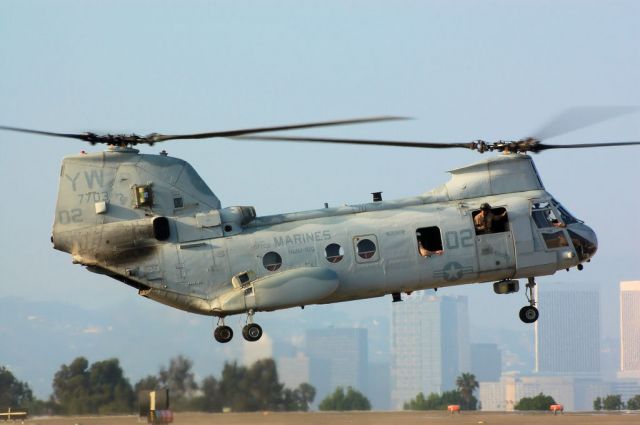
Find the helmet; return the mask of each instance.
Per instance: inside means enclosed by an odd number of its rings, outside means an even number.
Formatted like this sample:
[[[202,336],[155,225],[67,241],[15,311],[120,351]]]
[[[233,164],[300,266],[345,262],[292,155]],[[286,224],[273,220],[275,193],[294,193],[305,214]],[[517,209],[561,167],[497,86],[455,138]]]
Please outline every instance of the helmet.
[[[480,205],[480,209],[484,211],[488,211],[491,210],[491,206],[487,203],[483,203]]]

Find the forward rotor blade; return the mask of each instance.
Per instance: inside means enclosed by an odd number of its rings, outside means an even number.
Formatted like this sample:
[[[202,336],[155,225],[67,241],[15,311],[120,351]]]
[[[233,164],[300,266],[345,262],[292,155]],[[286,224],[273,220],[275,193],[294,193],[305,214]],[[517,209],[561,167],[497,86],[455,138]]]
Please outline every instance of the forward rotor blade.
[[[310,137],[284,136],[273,135],[275,136],[245,136],[233,137],[234,139],[251,140],[281,141],[290,142],[300,142],[323,143],[341,144],[362,145],[388,146],[395,147],[430,148],[442,149],[459,148],[476,149],[477,142],[455,143],[442,143],[420,142],[389,141],[385,140],[353,139],[330,138]]]
[[[549,144],[542,143],[538,143],[535,148],[535,152],[544,151],[542,150],[559,149],[586,148],[608,147],[625,146],[640,145],[640,141],[633,141],[629,142],[610,142],[604,143],[582,144],[553,145]]]
[[[612,106],[602,107],[592,106],[590,107],[577,107],[569,109],[565,111],[553,119],[537,131],[533,133],[533,137],[539,140],[543,140],[551,138],[618,117],[639,111],[640,107],[636,106]]]
[[[178,135],[154,135],[154,141],[161,141],[181,139],[198,139],[220,137],[234,137],[251,134],[275,131],[289,130],[311,128],[329,126],[334,126],[355,124],[375,122],[401,120],[411,119],[406,117],[386,116],[379,116],[377,117],[368,117],[353,119],[328,121],[308,123],[280,126],[252,128],[235,130],[201,133]]]
[[[89,134],[87,133],[76,134],[64,133],[60,133],[27,129],[15,127],[5,126],[0,126],[0,129],[5,130],[34,134],[49,136],[67,138],[72,138],[85,141],[89,141]]]

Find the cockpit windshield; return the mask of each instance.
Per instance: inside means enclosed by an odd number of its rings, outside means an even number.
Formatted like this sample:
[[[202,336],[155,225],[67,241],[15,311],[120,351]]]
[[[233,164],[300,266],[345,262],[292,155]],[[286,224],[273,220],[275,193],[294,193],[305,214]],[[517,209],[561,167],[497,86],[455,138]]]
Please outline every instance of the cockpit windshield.
[[[577,219],[571,214],[558,202],[554,199],[552,201],[553,204],[557,209],[560,215],[561,220],[566,224],[577,223],[581,223],[583,222]]]

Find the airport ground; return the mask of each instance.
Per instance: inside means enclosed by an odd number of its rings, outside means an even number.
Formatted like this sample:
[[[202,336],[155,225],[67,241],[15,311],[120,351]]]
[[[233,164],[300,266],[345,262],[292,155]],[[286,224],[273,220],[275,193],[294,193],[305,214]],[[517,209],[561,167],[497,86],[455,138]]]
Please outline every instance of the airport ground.
[[[452,415],[445,412],[429,411],[425,412],[355,412],[344,413],[338,412],[283,413],[264,412],[258,413],[233,413],[217,414],[195,413],[176,413],[173,423],[177,425],[206,425],[213,424],[236,425],[403,425],[435,425],[468,424],[505,425],[509,424],[526,425],[542,424],[549,425],[556,423],[564,425],[575,425],[605,424],[609,425],[640,424],[640,413],[568,413],[555,416],[551,413],[502,413],[468,412]],[[29,418],[24,424],[53,425],[120,425],[146,423],[146,420],[141,420],[136,416],[118,416],[104,417],[63,417]]]

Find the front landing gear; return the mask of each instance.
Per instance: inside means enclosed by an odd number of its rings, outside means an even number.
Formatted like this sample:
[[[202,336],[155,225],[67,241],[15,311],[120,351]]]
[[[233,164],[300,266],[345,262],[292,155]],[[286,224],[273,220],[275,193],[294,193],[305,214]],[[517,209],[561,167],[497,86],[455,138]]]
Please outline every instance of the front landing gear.
[[[523,322],[528,324],[537,321],[537,320],[539,316],[539,312],[536,307],[532,306],[525,306],[520,310],[519,315],[520,318]]]
[[[228,343],[233,337],[233,330],[228,326],[224,325],[223,319],[221,322],[222,324],[216,327],[214,331],[214,337],[217,342],[222,343]]]
[[[526,296],[528,301],[530,305],[524,307],[520,310],[519,315],[520,319],[525,323],[533,323],[538,320],[539,315],[539,311],[535,306],[536,304],[534,290],[536,283],[534,277],[529,277],[526,286]]]

